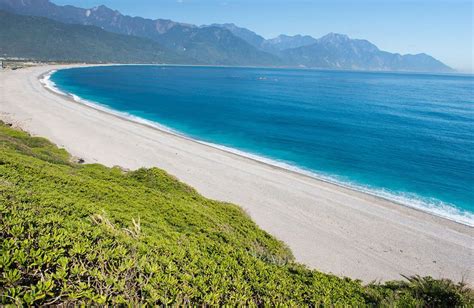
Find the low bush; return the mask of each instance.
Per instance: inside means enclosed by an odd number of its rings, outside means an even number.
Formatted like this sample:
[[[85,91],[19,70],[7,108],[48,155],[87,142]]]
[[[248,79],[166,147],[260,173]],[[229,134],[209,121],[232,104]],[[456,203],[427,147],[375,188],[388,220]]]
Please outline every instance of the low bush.
[[[64,151],[42,138],[35,138],[0,123],[0,303],[22,305],[52,305],[56,304],[95,305],[145,304],[156,305],[237,305],[260,306],[264,305],[357,306],[374,305],[433,306],[453,306],[472,305],[472,291],[464,286],[447,281],[416,277],[403,281],[364,286],[358,281],[321,273],[294,262],[291,252],[285,245],[257,227],[238,206],[203,198],[195,190],[156,168],[125,172],[119,168],[109,168],[96,164],[78,164]]]

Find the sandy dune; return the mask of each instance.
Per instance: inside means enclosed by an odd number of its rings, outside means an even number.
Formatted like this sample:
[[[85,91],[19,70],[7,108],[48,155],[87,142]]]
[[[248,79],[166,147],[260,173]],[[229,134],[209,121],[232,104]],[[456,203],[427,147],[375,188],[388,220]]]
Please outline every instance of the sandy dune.
[[[38,76],[53,68],[45,66],[33,68],[0,72],[0,118],[13,123],[37,136],[44,136],[89,163],[98,162],[109,166],[118,165],[131,169],[154,166],[164,169],[195,188],[205,196],[238,204],[246,210],[259,226],[283,241],[291,248],[297,260],[319,270],[369,281],[374,280],[400,279],[400,274],[421,274],[467,281],[472,285],[474,281],[474,229],[457,223],[364,194],[258,162],[114,116],[77,103],[46,90],[38,80]]]

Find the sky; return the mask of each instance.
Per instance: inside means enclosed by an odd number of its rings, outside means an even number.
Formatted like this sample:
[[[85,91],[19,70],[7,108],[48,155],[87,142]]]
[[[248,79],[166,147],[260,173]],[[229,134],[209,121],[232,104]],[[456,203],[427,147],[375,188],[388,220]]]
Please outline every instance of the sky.
[[[474,0],[262,0],[52,0],[52,2],[62,5],[69,4],[80,7],[89,8],[102,4],[128,15],[155,19],[160,18],[200,25],[216,23],[234,23],[239,26],[247,28],[267,38],[271,38],[281,34],[293,35],[298,34],[310,35],[317,38],[331,32],[346,34],[353,38],[367,39],[383,50],[405,54],[427,53],[461,72],[474,73],[474,32],[473,28],[474,10]]]

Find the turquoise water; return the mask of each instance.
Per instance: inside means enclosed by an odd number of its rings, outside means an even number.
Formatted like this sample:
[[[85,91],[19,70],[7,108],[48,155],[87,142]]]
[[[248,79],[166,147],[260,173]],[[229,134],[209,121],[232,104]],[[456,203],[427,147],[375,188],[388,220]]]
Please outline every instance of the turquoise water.
[[[394,200],[472,225],[474,219],[474,76],[324,71],[250,68],[131,66],[116,66],[60,70],[50,77],[60,90],[124,113],[158,123],[193,138],[256,155],[291,168]]]

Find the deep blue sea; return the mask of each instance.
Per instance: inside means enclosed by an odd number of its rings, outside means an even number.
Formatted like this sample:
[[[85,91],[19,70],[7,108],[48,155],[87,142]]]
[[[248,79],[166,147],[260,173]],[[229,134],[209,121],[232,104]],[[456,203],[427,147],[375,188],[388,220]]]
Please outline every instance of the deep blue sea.
[[[443,75],[303,70],[251,68],[150,66],[115,66],[69,69],[56,72],[50,78],[62,92],[76,95],[77,100],[87,101],[154,122],[195,139],[227,147],[264,158],[280,165],[429,211],[474,226],[474,77],[465,75]]]

